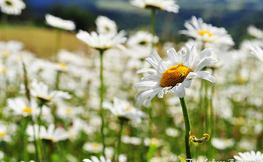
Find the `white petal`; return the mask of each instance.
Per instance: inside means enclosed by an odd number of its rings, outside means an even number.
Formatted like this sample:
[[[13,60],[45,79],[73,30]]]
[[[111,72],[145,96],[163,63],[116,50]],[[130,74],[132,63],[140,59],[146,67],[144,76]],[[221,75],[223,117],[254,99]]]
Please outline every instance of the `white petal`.
[[[179,83],[178,86],[174,86],[171,90],[171,92],[175,94],[179,97],[181,98],[185,96],[185,92],[184,87],[182,83]]]

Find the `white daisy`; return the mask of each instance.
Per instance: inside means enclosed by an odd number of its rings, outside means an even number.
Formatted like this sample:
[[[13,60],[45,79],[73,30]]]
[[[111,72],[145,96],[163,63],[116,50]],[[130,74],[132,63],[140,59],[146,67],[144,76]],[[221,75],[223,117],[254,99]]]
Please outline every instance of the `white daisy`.
[[[40,127],[40,139],[42,139],[49,140],[53,142],[57,142],[59,141],[68,139],[69,135],[68,137],[68,133],[64,128],[60,127],[57,127],[55,130],[55,126],[54,124],[50,124],[47,129],[43,126]]]
[[[51,91],[51,93],[48,89],[48,86],[45,84],[41,82],[39,83],[37,83],[37,80],[33,80],[31,84],[31,90],[30,88],[31,95],[37,98],[41,99],[45,101],[49,101],[59,99],[70,99],[71,97],[67,92],[59,91]]]
[[[251,51],[250,53],[257,57],[259,60],[263,62],[263,51],[260,47],[256,46],[254,47],[250,47]]]
[[[114,96],[113,103],[114,104],[108,103],[110,102],[105,102],[103,103],[103,107],[108,109],[115,115],[119,118],[123,119],[134,120],[140,120],[141,118],[146,116],[146,114],[141,111],[138,110],[129,103],[128,101],[119,99],[115,97]]]
[[[45,17],[47,23],[51,26],[62,29],[69,30],[75,30],[75,25],[73,21],[68,20],[64,20],[58,17],[52,16],[54,15],[46,14]]]
[[[130,47],[151,47],[152,39],[154,43],[157,43],[159,39],[157,36],[154,36],[153,38],[152,34],[146,31],[139,31],[137,32],[128,39],[127,44]]]
[[[35,117],[39,115],[41,111],[36,102],[32,101],[31,104],[27,104],[22,98],[16,98],[12,99],[9,99],[7,100],[8,106],[9,107],[13,110],[14,110],[15,114],[20,115],[26,116],[33,115],[31,116]],[[42,108],[42,114],[50,114],[50,109],[48,107],[44,106]]]
[[[117,47],[121,49],[124,49],[124,46],[120,45],[126,41],[126,37],[124,37],[125,33],[126,32],[122,31],[115,35],[105,34],[98,34],[95,32],[91,32],[91,34],[88,33],[88,32],[80,30],[77,35],[76,35],[78,39],[82,41],[91,47],[100,50],[106,50],[115,47]]]
[[[68,139],[69,136],[68,135],[67,131],[65,131],[65,129],[61,127],[59,127],[55,129],[55,125],[54,124],[50,124],[47,129],[43,126],[40,126],[40,131],[38,131],[39,129],[39,125],[35,124],[34,126],[30,125],[29,124],[26,130],[26,131],[29,136],[28,140],[31,141],[35,140],[34,139],[34,134],[37,138],[38,137],[41,139],[49,140],[53,142],[57,142],[63,140]]]
[[[11,140],[10,132],[8,130],[8,126],[4,125],[1,121],[0,123],[0,141],[3,141],[10,142]]]
[[[94,157],[96,156],[91,156],[91,160],[87,159],[84,159],[83,162],[111,162],[111,160],[107,158],[108,159],[104,158],[106,157],[100,156],[100,158]]]
[[[232,139],[225,139],[213,138],[211,141],[212,145],[216,148],[220,150],[223,150],[227,148],[228,147],[230,147],[234,145],[234,140]]]
[[[57,104],[57,108],[56,113],[60,118],[64,119],[71,118],[75,118],[75,117],[83,112],[81,107],[72,107],[65,104],[65,103],[60,102]]]
[[[101,152],[103,148],[102,144],[94,142],[90,143],[88,142],[83,145],[83,149],[89,152],[93,153],[97,153]]]
[[[0,0],[0,4],[1,10],[2,12],[7,14],[10,15],[19,15],[21,14],[21,10],[25,8],[26,7],[25,3],[21,0]]]
[[[148,105],[154,96],[158,94],[158,98],[163,98],[163,95],[170,91],[176,95],[181,98],[185,96],[185,91],[184,87],[189,88],[193,79],[198,78],[204,79],[213,83],[215,82],[215,78],[206,71],[201,71],[201,69],[210,64],[213,64],[217,62],[217,59],[213,57],[210,57],[213,53],[212,49],[208,48],[203,51],[199,54],[194,52],[194,46],[190,47],[191,46],[186,45],[186,47],[177,52],[172,48],[166,52],[169,58],[169,61],[163,61],[160,57],[156,52],[152,54],[150,58],[146,58],[146,61],[154,67],[155,69],[148,68],[137,71],[137,74],[142,73],[148,72],[151,74],[142,78],[140,82],[134,85],[134,87],[142,89],[135,95],[135,99],[139,96],[139,105],[141,106],[146,99],[145,105]]]
[[[257,162],[263,161],[263,154],[261,152],[257,151],[256,153],[253,151],[249,152],[240,153],[242,152],[237,153],[239,154],[239,156],[235,155],[234,154],[234,159],[238,160],[236,161],[241,161],[252,162],[259,161]]]
[[[116,23],[112,20],[105,16],[98,16],[96,20],[97,30],[98,33],[101,34],[113,34],[113,35],[117,34],[117,27]]]
[[[153,8],[156,9],[165,10],[169,12],[171,12],[178,13],[179,7],[176,3],[175,0],[132,0],[130,3],[135,6],[142,8],[151,8],[149,9]]]
[[[247,30],[250,35],[255,37],[259,39],[262,39],[263,37],[263,31],[259,29],[254,26],[249,26]]]
[[[219,28],[211,25],[212,24],[208,24],[204,23],[202,19],[200,18],[197,19],[194,15],[191,19],[191,20],[185,22],[185,27],[188,29],[180,31],[181,34],[184,34],[194,38],[197,40],[204,42],[206,44],[211,44],[209,43],[220,45],[220,44],[229,45],[234,45],[234,43],[231,37],[223,27]]]

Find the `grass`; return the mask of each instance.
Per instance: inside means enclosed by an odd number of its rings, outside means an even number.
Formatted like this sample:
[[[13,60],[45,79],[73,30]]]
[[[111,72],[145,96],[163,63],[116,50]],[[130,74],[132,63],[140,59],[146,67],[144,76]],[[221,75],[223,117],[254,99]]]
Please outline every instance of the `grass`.
[[[23,50],[24,49],[36,54],[37,57],[45,58],[49,58],[51,56],[55,53],[56,39],[56,29],[52,29],[42,28],[31,26],[0,26],[0,37],[1,41],[5,41],[6,42],[12,40],[23,42],[24,46]],[[79,41],[76,37],[76,33],[74,32],[62,31],[61,34],[61,47],[62,49],[66,49],[70,51],[81,50],[85,50],[86,46]]]

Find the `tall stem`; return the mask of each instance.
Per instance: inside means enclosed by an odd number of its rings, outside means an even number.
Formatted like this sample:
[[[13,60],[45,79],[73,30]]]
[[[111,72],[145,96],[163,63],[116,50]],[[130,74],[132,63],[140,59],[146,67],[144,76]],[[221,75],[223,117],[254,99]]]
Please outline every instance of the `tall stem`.
[[[117,153],[117,162],[119,162],[119,158],[121,145],[121,139],[122,129],[123,131],[124,120],[122,119],[120,119],[120,130],[118,136],[118,140]]]
[[[101,124],[101,133],[102,139],[103,149],[102,153],[105,157],[105,137],[103,129],[104,129],[104,116],[102,104],[103,104],[104,94],[104,89],[103,74],[103,56],[104,50],[100,50],[100,83],[101,81],[100,90],[100,114],[102,123]]]
[[[151,53],[152,53],[154,48],[154,44],[155,30],[155,15],[156,9],[152,8],[151,11],[151,26],[152,30],[151,28],[152,32],[152,44]]]
[[[189,120],[187,107],[186,102],[184,97],[179,99],[181,100],[180,101],[183,113],[185,125],[185,144],[187,159],[191,159],[190,146],[189,140],[190,132],[190,122]]]
[[[55,90],[59,90],[60,74],[61,73],[58,69],[56,76],[56,79]]]

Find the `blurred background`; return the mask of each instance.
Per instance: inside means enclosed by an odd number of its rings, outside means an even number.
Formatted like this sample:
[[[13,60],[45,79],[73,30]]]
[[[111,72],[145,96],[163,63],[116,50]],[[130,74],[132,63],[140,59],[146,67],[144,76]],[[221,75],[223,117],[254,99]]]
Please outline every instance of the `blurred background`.
[[[184,22],[190,19],[192,15],[203,18],[204,22],[209,23],[218,27],[225,27],[236,43],[234,48],[238,48],[240,43],[243,39],[248,38],[247,31],[247,27],[250,25],[254,25],[258,28],[263,28],[263,21],[262,17],[263,13],[263,0],[177,0],[180,9],[178,14],[171,13],[164,11],[158,11],[157,14],[156,26],[157,34],[160,38],[160,41],[173,41],[178,42],[186,40],[186,37],[179,35],[177,31],[184,29]],[[132,30],[142,29],[148,26],[150,29],[150,11],[141,9],[130,4],[130,0],[24,0],[27,6],[26,8],[19,17],[13,16],[8,17],[9,23],[21,23],[39,26],[48,27],[45,23],[44,15],[48,13],[62,18],[71,20],[76,23],[77,30],[81,29],[83,30],[90,31],[95,30],[95,20],[98,15],[103,15],[117,22],[119,30],[123,29],[127,31]]]

